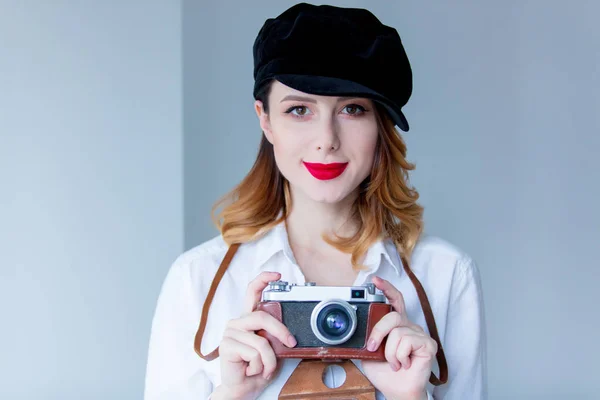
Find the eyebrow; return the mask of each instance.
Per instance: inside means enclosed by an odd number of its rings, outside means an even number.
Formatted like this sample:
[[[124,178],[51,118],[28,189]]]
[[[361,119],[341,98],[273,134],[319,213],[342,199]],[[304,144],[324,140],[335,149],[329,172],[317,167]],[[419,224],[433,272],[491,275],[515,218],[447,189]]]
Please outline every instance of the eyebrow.
[[[294,95],[289,95],[285,97],[279,102],[290,101],[302,101],[304,102],[315,103],[316,105],[317,101],[313,98]],[[346,101],[346,100],[358,98],[359,97],[339,97],[338,102],[342,101]]]

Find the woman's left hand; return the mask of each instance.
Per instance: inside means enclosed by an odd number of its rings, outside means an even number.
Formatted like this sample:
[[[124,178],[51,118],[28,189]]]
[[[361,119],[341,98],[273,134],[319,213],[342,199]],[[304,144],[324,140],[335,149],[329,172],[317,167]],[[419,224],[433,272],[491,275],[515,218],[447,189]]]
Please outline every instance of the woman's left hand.
[[[372,351],[376,350],[386,335],[385,354],[386,361],[376,361],[362,360],[364,374],[379,391],[389,400],[416,400],[427,399],[426,386],[429,380],[432,368],[432,364],[438,349],[437,343],[419,326],[408,321],[403,295],[391,283],[378,277],[374,277],[372,281],[386,296],[394,310],[383,317],[374,327],[368,340],[368,349]]]

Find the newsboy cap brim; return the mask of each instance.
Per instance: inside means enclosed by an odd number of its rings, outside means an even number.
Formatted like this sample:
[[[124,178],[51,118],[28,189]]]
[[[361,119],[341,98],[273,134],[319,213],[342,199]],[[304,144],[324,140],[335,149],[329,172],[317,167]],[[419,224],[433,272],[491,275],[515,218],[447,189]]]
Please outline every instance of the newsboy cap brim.
[[[409,130],[409,125],[407,120],[400,109],[393,101],[377,92],[365,86],[353,81],[332,77],[328,77],[309,75],[283,74],[276,74],[272,77],[287,86],[305,93],[317,95],[345,97],[363,97],[371,99],[381,104],[389,114],[391,119],[399,128],[405,132]]]

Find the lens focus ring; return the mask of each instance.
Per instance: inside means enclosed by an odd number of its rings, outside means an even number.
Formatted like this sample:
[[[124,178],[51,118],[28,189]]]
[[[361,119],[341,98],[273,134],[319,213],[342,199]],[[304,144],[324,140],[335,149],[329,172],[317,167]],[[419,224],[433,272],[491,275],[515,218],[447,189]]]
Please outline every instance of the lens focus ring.
[[[332,299],[318,303],[313,310],[311,316],[311,328],[314,335],[323,342],[330,345],[338,345],[343,343],[350,339],[356,330],[357,322],[356,310],[347,302],[343,300]]]

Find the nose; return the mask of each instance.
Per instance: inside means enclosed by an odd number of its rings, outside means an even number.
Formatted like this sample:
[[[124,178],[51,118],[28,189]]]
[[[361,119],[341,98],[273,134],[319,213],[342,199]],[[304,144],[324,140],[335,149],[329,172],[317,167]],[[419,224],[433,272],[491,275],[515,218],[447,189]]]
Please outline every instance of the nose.
[[[316,142],[316,149],[320,152],[329,152],[336,151],[340,146],[340,141],[338,132],[338,128],[336,126],[335,121],[330,120],[326,122],[319,132]]]

